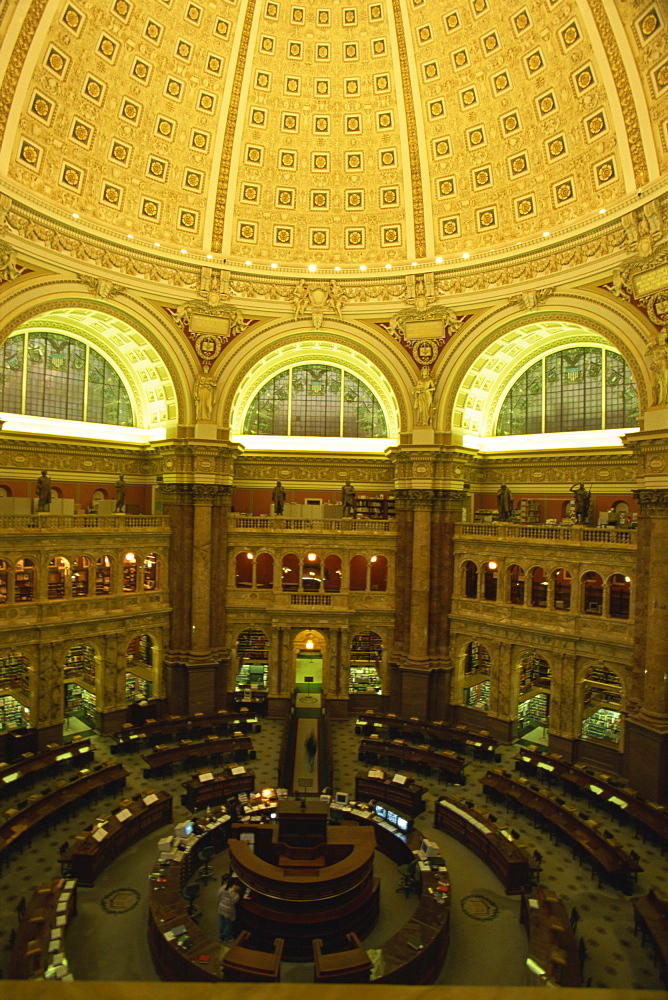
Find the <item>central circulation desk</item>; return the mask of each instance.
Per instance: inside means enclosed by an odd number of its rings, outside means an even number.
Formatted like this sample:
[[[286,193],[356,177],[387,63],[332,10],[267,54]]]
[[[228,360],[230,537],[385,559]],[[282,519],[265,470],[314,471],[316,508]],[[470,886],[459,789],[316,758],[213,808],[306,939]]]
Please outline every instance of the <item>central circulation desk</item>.
[[[632,890],[632,874],[642,870],[637,862],[624,851],[621,845],[606,837],[600,825],[594,821],[580,819],[576,814],[574,806],[562,805],[547,790],[531,788],[527,778],[520,778],[518,782],[500,768],[488,771],[482,782],[485,793],[497,798],[513,800],[529,811],[539,816],[563,833],[574,846],[588,855],[599,875],[606,877],[628,895]]]
[[[373,875],[373,859],[376,842],[375,830],[370,827],[328,825],[329,805],[318,800],[305,801],[304,808],[298,801],[283,799],[278,802],[276,824],[235,824],[228,842],[231,867],[251,893],[239,903],[237,914],[241,926],[266,948],[271,948],[276,937],[284,938],[284,958],[291,961],[312,961],[312,938],[335,939],[345,932],[353,932],[363,937],[370,932],[377,919],[379,907],[379,882]]]
[[[61,858],[61,864],[67,867],[68,873],[77,879],[81,886],[93,886],[99,873],[128,847],[151,831],[170,822],[172,818],[172,797],[163,791],[146,793],[143,798],[133,801],[127,801],[115,814],[98,821],[91,832],[76,837],[72,849]]]
[[[507,893],[519,893],[530,884],[531,870],[529,859],[523,850],[517,846],[510,832],[487,819],[474,808],[468,807],[462,797],[454,796],[450,798],[442,798],[435,804],[434,827],[453,837],[475,852],[491,869],[503,884]]]
[[[411,746],[401,740],[383,741],[376,738],[361,739],[358,750],[358,758],[373,764],[384,761],[389,761],[392,767],[396,761],[408,769],[429,771],[437,770],[442,781],[452,781],[463,784],[462,773],[466,763],[465,759],[456,755],[453,751],[436,751],[425,745]]]
[[[190,781],[182,783],[186,793],[181,798],[182,804],[192,811],[208,805],[218,804],[229,797],[254,791],[255,777],[253,773],[244,769],[238,774],[232,774],[229,768],[225,768],[222,773],[214,774],[210,771],[205,771],[191,776]]]

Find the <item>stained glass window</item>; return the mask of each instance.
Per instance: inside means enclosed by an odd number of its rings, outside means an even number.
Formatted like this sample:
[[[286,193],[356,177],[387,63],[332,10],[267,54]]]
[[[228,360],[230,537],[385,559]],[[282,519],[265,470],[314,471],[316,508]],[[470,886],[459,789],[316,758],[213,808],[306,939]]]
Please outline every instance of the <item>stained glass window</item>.
[[[244,434],[332,437],[350,437],[383,438],[387,436],[386,421],[379,402],[369,388],[354,376],[335,366],[310,364],[294,367],[273,377],[255,396],[247,412],[244,424]]]
[[[26,414],[43,417],[128,426],[133,426],[132,408],[127,392],[119,375],[110,363],[83,341],[55,332],[31,332],[13,335],[0,348],[0,411]]]
[[[561,350],[544,356],[518,377],[507,393],[500,410],[496,431],[497,435],[529,434],[632,427],[638,425],[639,409],[638,393],[631,371],[620,354],[608,348],[581,346]]]

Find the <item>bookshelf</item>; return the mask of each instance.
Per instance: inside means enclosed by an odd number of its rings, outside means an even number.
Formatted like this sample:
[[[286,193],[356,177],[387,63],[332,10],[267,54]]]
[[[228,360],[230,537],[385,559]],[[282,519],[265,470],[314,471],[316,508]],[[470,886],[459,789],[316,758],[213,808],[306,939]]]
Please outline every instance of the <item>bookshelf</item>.
[[[65,716],[75,716],[92,725],[96,725],[96,697],[94,693],[89,691],[79,683],[73,683],[69,682],[65,684]]]
[[[11,654],[0,659],[0,691],[20,691],[27,695],[29,690],[29,680],[26,662],[24,656]]]
[[[464,704],[469,707],[485,711],[489,711],[489,705],[490,681],[484,681],[465,688],[464,693]]]
[[[535,655],[531,655],[522,659],[520,671],[520,678],[519,683],[520,695],[528,694],[535,689],[550,690],[551,674],[550,667],[546,661],[540,657]]]
[[[518,736],[520,737],[531,730],[539,726],[546,726],[549,718],[549,695],[541,693],[518,703]]]
[[[111,563],[108,556],[103,556],[96,562],[95,575],[95,595],[102,595],[109,594],[111,590]]]
[[[136,591],[137,581],[137,567],[135,562],[126,561],[123,566],[123,592],[132,592]]]
[[[599,739],[611,742],[620,743],[621,713],[611,709],[599,708],[591,715],[583,719],[582,726],[582,737]]]
[[[34,567],[31,560],[25,559],[18,562],[16,566],[15,579],[15,602],[32,601],[34,596]]]
[[[372,630],[356,634],[351,643],[349,693],[382,693],[382,680],[380,674],[380,668],[382,657],[382,638]]]
[[[65,660],[64,677],[66,682],[74,680],[81,680],[94,689],[96,680],[95,659],[94,648],[86,644],[77,644],[68,650]]]
[[[127,672],[125,690],[127,703],[133,703],[136,701],[147,700],[152,697],[153,685],[149,680],[131,672]]]
[[[9,576],[9,565],[4,561],[0,559],[0,604],[7,602],[8,598]]]
[[[385,519],[391,518],[395,516],[395,502],[394,497],[390,496],[380,495],[373,496],[362,494],[358,494],[356,500],[356,513],[358,518]]]
[[[623,694],[620,677],[615,673],[602,666],[590,668],[585,679],[583,689],[582,727],[581,734],[584,738],[595,738],[618,743],[620,738],[622,698]]]
[[[519,505],[519,517],[520,523],[527,524],[535,524],[540,523],[540,501],[536,500],[522,499]]]
[[[4,730],[22,727],[27,724],[27,719],[26,708],[22,703],[12,696],[8,695],[0,696],[0,729]]]

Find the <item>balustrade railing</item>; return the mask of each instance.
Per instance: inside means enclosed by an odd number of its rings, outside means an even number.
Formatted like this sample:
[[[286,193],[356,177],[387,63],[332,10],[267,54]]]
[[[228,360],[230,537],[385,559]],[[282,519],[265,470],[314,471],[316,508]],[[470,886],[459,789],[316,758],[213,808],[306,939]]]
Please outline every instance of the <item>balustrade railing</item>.
[[[618,545],[636,547],[636,533],[634,529],[629,530],[614,528],[593,528],[582,525],[509,524],[500,522],[498,523],[468,523],[460,524],[455,527],[455,538],[474,537],[503,539],[510,540],[521,539],[527,541],[555,541],[562,543],[579,545],[590,544]]]
[[[245,530],[252,529],[258,529],[266,531],[306,531],[310,533],[321,532],[341,532],[388,533],[396,531],[395,522],[391,520],[369,519],[319,519],[298,519],[264,516],[254,516],[232,515],[232,527]]]
[[[73,515],[53,515],[46,513],[17,515],[0,516],[0,531],[37,531],[47,533],[62,530],[71,530],[76,531],[98,529],[106,533],[113,531],[122,533],[127,531],[149,529],[169,530],[171,518],[160,515],[105,515],[101,516],[89,514]]]

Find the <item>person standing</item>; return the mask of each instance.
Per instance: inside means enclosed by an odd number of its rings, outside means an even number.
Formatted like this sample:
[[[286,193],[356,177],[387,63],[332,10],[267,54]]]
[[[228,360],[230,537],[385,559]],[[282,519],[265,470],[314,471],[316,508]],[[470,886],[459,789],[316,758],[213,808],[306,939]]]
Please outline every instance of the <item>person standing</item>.
[[[221,879],[221,885],[218,891],[219,938],[222,942],[234,937],[234,923],[236,919],[236,906],[240,898],[240,894],[234,876],[223,875]]]
[[[305,742],[305,746],[307,753],[307,763],[308,771],[312,772],[314,768],[315,757],[317,749],[317,744],[313,732],[310,732]]]
[[[507,485],[502,484],[497,491],[497,503],[499,520],[504,521],[511,521],[513,516],[514,503],[512,495]]]

